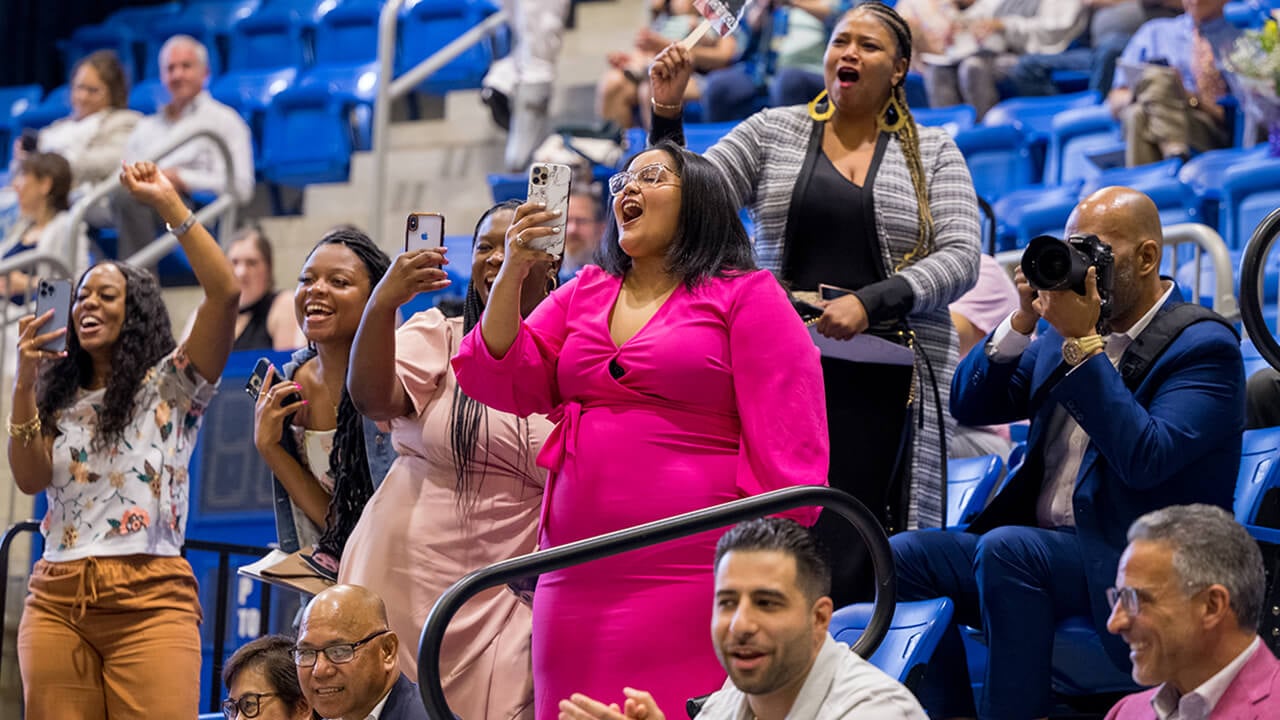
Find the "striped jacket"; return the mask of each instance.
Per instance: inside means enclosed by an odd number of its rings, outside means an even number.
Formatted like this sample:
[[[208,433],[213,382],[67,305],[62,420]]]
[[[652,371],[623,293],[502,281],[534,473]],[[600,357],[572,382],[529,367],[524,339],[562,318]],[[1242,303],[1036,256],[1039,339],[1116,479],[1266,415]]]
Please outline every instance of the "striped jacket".
[[[917,338],[917,374],[927,391],[918,397],[917,410],[923,413],[923,425],[916,425],[908,522],[908,529],[942,526],[942,464],[936,399],[940,401],[947,436],[955,426],[949,412],[950,381],[957,363],[958,341],[947,307],[976,283],[979,271],[980,233],[976,196],[966,163],[951,137],[941,129],[919,127],[920,151],[935,228],[935,250],[898,273],[910,286],[915,299],[908,320]],[[812,135],[823,127],[809,117],[805,106],[766,109],[745,120],[706,152],[706,157],[722,171],[739,202],[748,208],[755,226],[755,249],[761,267],[780,273],[792,195],[810,152]],[[872,187],[877,236],[880,241],[886,278],[915,245],[919,223],[915,191],[896,135],[889,140]],[[937,381],[937,398],[919,353],[927,354]]]

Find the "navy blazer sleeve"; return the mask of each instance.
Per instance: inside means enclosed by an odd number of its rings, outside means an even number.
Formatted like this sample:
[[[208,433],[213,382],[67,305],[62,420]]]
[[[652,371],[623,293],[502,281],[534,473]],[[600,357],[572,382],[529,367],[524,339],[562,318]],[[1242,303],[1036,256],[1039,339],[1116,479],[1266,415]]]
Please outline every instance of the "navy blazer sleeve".
[[[1015,360],[1007,362],[992,362],[984,351],[991,338],[989,334],[985,341],[975,346],[958,365],[952,380],[950,399],[951,413],[960,424],[972,426],[999,424],[1029,419],[1035,412],[1030,406],[1032,397],[1032,383],[1041,348],[1044,344],[1043,338],[1037,339]]]

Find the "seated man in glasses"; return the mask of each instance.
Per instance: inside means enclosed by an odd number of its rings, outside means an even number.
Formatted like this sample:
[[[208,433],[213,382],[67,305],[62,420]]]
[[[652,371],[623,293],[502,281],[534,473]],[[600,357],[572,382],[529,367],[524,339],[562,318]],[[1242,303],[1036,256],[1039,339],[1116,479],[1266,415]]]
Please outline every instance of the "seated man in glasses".
[[[1128,530],[1129,543],[1121,558],[1114,588],[1107,593],[1112,609],[1107,628],[1129,644],[1135,682],[1158,687],[1126,697],[1108,714],[1108,720],[1153,720],[1157,718],[1272,718],[1280,704],[1280,663],[1257,636],[1264,605],[1265,575],[1262,555],[1255,540],[1228,513],[1218,507],[1200,504],[1169,507],[1140,516]]]
[[[305,609],[299,628],[299,636],[292,653],[302,691],[317,714],[326,720],[426,720],[427,716],[416,685],[401,674],[398,661],[398,637],[389,627],[383,600],[367,589],[352,585],[337,585],[318,594]]]

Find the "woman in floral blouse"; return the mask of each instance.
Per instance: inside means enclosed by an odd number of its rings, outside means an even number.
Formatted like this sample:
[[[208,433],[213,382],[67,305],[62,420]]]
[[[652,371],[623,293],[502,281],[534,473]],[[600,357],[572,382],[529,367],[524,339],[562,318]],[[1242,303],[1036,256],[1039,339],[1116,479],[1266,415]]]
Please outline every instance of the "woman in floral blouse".
[[[120,180],[135,198],[151,207],[173,228],[204,291],[189,346],[176,346],[158,284],[150,271],[107,260],[89,269],[79,280],[68,329],[45,330],[53,312],[21,319],[7,458],[18,487],[27,494],[45,491],[50,508],[42,523],[46,551],[32,573],[18,641],[27,718],[193,718],[198,712],[201,613],[192,569],[180,555],[189,503],[187,467],[202,417],[231,349],[239,295],[231,266],[213,238],[195,220],[167,178],[150,162],[125,166]],[[43,351],[42,345],[65,335],[66,352]]]

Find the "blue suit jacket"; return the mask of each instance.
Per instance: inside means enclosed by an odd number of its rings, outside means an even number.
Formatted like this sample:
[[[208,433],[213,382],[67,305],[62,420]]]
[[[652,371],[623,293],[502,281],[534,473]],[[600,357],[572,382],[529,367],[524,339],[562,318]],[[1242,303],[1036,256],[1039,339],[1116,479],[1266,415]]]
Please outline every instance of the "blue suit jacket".
[[[380,716],[380,720],[429,720],[417,685],[401,674],[399,678],[389,694]]]
[[[1104,591],[1114,584],[1119,556],[1127,544],[1126,533],[1133,520],[1149,511],[1175,504],[1209,503],[1231,511],[1240,459],[1245,403],[1243,364],[1237,337],[1219,322],[1203,321],[1189,325],[1153,364],[1136,390],[1131,392],[1105,354],[1096,354],[1067,375],[1061,356],[1062,336],[1050,328],[1033,342],[1016,362],[992,363],[979,345],[959,365],[952,381],[951,412],[962,425],[987,425],[1030,419],[1026,461],[1021,468],[969,527],[976,534],[1003,525],[1037,526],[1036,505],[1045,475],[1044,454],[1050,417],[1058,405],[1064,407],[1090,436],[1072,497],[1076,531],[1082,545],[1094,623],[1119,667],[1128,667],[1128,648],[1104,629],[1109,612]],[[1181,302],[1177,288],[1162,310]]]

